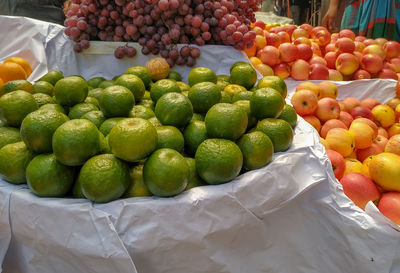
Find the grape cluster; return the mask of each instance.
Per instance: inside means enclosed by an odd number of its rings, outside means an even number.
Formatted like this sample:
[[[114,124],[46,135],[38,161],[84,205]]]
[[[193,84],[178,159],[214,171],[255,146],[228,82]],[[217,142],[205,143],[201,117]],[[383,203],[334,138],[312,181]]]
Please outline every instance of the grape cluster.
[[[146,55],[151,53],[155,55],[159,54],[166,59],[171,66],[175,64],[193,66],[201,51],[195,46],[184,46],[178,50],[177,44],[195,44],[199,46],[206,44],[215,44],[230,45],[240,50],[252,46],[256,35],[250,28],[250,23],[255,21],[254,12],[257,8],[257,0],[222,0],[218,1],[208,0],[69,0],[70,4],[66,12],[65,32],[75,43],[74,49],[77,53],[89,47],[89,40],[96,40],[122,42],[138,42],[141,46],[141,52]],[[130,56],[126,49],[116,48],[115,57]]]

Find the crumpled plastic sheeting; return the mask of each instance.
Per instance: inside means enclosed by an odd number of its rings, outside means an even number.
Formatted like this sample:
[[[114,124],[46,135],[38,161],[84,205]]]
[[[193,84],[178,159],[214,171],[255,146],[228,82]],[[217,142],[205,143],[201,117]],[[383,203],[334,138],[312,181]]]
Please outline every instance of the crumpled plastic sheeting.
[[[4,272],[32,273],[47,272],[73,273],[80,272],[133,272],[148,273],[227,272],[232,273],[285,272],[308,273],[363,272],[367,273],[386,272],[399,273],[400,236],[387,219],[378,213],[370,203],[366,213],[359,209],[344,195],[340,183],[335,179],[328,159],[325,154],[317,133],[301,118],[296,128],[293,145],[288,152],[275,154],[272,162],[266,167],[243,174],[230,183],[214,186],[205,186],[192,189],[173,198],[148,197],[119,200],[105,204],[93,204],[85,200],[73,199],[39,198],[30,193],[26,186],[14,186],[0,180],[0,262],[12,237],[3,265]],[[70,42],[65,37],[60,26],[24,18],[0,17],[2,43],[15,35],[7,26],[12,25],[19,26],[18,39],[23,42],[0,50],[0,60],[32,50],[36,54],[32,58],[37,61],[31,80],[36,80],[50,69],[61,69],[65,75],[82,74],[86,79],[96,75],[110,78],[131,66],[144,64],[141,57],[136,60],[116,61],[113,56],[103,56],[94,54],[74,55]],[[197,63],[217,70],[217,74],[228,74],[230,65],[236,61],[247,59],[241,53],[226,47],[207,46],[202,48],[202,58]],[[289,94],[294,90],[289,81]],[[365,84],[364,90],[371,88],[370,84]]]

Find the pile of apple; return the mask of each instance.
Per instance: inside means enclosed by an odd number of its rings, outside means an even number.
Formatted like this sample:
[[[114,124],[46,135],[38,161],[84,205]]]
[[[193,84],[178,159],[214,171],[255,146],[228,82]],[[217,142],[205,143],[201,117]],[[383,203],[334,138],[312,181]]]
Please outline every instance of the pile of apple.
[[[267,25],[261,21],[257,21],[252,29],[256,33],[255,44],[245,51],[254,67],[264,76],[269,75],[276,75],[284,79],[290,76],[296,80],[331,80],[335,81],[377,78],[386,78],[398,80],[400,75],[400,43],[382,38],[368,39],[362,36],[357,36],[350,30],[346,29],[332,34],[323,26],[313,27],[307,23],[298,27],[294,25],[279,26]]]
[[[332,82],[324,81],[317,84],[310,82],[304,82],[298,85],[291,99],[292,104],[297,113],[313,126],[320,134],[321,141],[325,148],[332,165],[335,177],[341,182],[345,194],[358,206],[363,210],[369,201],[374,201],[381,213],[400,226],[400,97],[400,82],[397,83],[397,97],[390,100],[385,104],[381,104],[376,98],[368,98],[361,101],[353,97],[349,97],[341,101],[336,100],[338,89]]]

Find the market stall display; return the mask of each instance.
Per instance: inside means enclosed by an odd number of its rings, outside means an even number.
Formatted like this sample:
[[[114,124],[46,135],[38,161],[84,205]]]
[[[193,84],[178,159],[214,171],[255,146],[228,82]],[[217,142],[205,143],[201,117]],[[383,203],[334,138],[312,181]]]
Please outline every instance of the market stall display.
[[[398,269],[399,245],[398,227],[381,215],[372,203],[368,203],[365,212],[359,209],[344,195],[341,184],[336,180],[318,134],[312,127],[300,119],[294,131],[293,142],[289,150],[275,154],[272,161],[268,166],[242,174],[230,183],[197,187],[172,198],[142,197],[124,199],[105,204],[94,204],[81,199],[38,198],[25,186],[11,185],[1,181],[2,209],[7,215],[1,215],[1,253],[5,258],[3,264],[4,272],[41,272],[62,268],[60,272],[136,272],[242,272],[246,270],[253,272],[276,271],[281,272],[320,272],[324,270],[344,272],[349,269],[353,272],[394,272]],[[61,70],[66,77],[81,74],[87,79],[100,76],[109,79],[135,65],[144,65],[149,58],[138,55],[134,62],[126,60],[117,60],[111,55],[76,55],[73,51],[71,42],[62,34],[63,29],[31,20],[7,17],[0,20],[11,20],[22,28],[36,31],[26,33],[38,45],[37,52],[46,52],[45,56],[38,54],[31,63],[34,70],[29,80],[36,81],[51,70]],[[228,47],[204,46],[197,66],[208,67],[220,74],[230,75],[229,69],[236,61],[247,61],[244,56]],[[395,81],[382,81],[372,80],[367,87],[358,81],[339,84],[339,96],[349,96],[357,85],[363,87],[357,94],[361,100],[368,94],[375,94],[378,85],[380,92],[375,98],[392,96]],[[24,47],[6,47],[4,59],[28,48]],[[289,99],[293,95],[298,82],[287,81]],[[188,68],[178,68],[185,82],[190,77]]]

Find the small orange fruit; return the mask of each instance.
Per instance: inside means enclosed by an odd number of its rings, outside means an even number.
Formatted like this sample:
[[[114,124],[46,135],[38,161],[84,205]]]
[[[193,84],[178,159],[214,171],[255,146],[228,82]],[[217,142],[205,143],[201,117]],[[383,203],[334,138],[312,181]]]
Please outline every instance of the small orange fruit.
[[[16,63],[11,62],[7,62],[0,65],[0,78],[5,82],[11,81],[14,80],[19,80],[21,79],[26,80],[27,76],[25,71],[22,66]]]
[[[21,57],[12,57],[5,60],[4,63],[11,62],[18,64],[25,70],[27,77],[29,77],[32,72],[32,69],[28,61]]]

